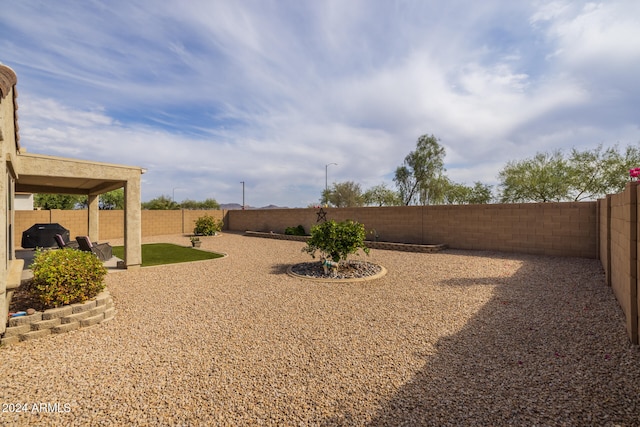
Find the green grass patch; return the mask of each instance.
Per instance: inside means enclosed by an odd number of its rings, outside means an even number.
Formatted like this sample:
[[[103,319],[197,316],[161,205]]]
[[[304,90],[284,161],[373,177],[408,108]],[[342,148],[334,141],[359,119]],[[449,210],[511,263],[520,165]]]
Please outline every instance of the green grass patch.
[[[158,243],[154,244],[142,244],[142,267],[167,264],[205,260],[219,258],[223,256],[222,254],[209,252],[173,244],[163,243]],[[113,255],[124,260],[124,246],[113,246]]]

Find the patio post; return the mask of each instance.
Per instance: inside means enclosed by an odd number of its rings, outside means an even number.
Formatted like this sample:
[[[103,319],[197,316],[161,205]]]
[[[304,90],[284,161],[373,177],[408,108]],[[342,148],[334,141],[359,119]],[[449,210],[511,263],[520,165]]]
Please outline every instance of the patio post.
[[[128,269],[131,268],[140,267],[142,262],[141,255],[141,243],[142,239],[141,226],[141,194],[140,175],[129,178],[126,182],[124,191],[125,195],[125,222],[124,226],[125,242],[125,264]]]
[[[95,194],[88,194],[88,236],[92,242],[99,242],[99,195]]]

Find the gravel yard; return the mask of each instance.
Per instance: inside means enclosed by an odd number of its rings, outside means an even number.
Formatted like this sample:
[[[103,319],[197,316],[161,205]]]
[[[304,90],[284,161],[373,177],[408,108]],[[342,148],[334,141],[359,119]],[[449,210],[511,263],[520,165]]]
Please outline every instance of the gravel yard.
[[[319,283],[286,275],[289,265],[311,260],[300,242],[257,238],[228,233],[204,239],[202,248],[227,253],[229,257],[195,263],[170,265],[110,273],[106,282],[118,311],[114,319],[102,325],[1,348],[2,369],[0,425],[147,425],[151,426],[266,425],[463,425],[640,426],[640,350],[628,343],[621,312],[597,260],[449,250],[428,254],[375,250],[358,258],[385,266],[388,274],[374,281],[349,283]],[[188,237],[165,236],[144,242],[159,241],[189,245]],[[18,414],[16,403],[29,412]]]

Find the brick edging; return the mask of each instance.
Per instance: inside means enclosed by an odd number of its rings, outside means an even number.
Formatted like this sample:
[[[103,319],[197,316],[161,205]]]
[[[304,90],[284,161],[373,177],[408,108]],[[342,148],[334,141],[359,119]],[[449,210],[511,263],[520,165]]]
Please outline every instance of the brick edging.
[[[8,345],[39,338],[45,336],[62,333],[102,323],[113,319],[116,312],[113,301],[107,288],[93,299],[83,303],[78,303],[36,312],[30,315],[10,318],[6,329],[0,340],[0,345]]]
[[[413,244],[389,242],[369,241],[364,242],[368,248],[375,249],[392,250],[410,252],[417,252],[426,253],[437,252],[447,248],[447,245],[443,244]],[[305,242],[309,239],[309,236],[286,235],[284,234],[262,232],[250,231],[246,231],[245,235],[249,236],[285,240],[289,240]]]

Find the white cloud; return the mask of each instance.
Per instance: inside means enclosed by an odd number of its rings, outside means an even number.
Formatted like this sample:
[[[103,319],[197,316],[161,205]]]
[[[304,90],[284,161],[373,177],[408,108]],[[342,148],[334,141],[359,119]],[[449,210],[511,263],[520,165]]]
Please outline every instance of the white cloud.
[[[555,148],[638,142],[638,123],[636,115],[640,93],[634,72],[640,67],[638,4],[625,0],[594,3],[557,1],[526,3],[522,2],[410,1],[242,2],[110,2],[109,6],[94,2],[66,2],[63,6],[20,2],[0,16],[0,50],[4,61],[19,73],[21,143],[31,151],[143,166],[150,171],[144,176],[143,197],[148,199],[181,187],[175,197],[239,202],[239,181],[246,181],[249,204],[303,206],[317,201],[324,186],[324,165],[331,162],[330,181],[355,181],[366,187],[386,182],[422,133],[435,134],[446,148],[449,178],[470,184],[477,180],[492,183],[504,162]]]
[[[636,42],[640,36],[640,4],[635,1],[618,0],[620,1],[586,3],[576,14],[575,8],[567,6],[557,8],[557,12],[537,19],[550,21],[549,36],[557,40],[558,47],[554,54],[577,67],[598,63],[605,66],[612,67],[625,64],[630,60],[636,61],[640,59],[640,45]]]

